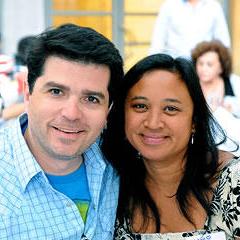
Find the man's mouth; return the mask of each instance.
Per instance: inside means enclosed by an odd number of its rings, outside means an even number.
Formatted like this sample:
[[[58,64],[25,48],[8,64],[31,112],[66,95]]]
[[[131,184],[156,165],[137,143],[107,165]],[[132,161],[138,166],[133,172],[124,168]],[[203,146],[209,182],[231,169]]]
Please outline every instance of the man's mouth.
[[[65,128],[57,127],[53,126],[53,128],[64,133],[69,134],[77,134],[81,132],[83,132],[83,130],[75,129]]]

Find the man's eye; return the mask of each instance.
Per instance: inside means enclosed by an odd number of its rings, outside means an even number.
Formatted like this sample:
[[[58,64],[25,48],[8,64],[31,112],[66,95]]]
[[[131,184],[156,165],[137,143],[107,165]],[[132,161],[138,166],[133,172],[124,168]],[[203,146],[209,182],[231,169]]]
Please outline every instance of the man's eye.
[[[54,95],[58,95],[62,94],[62,91],[60,89],[54,88],[55,89],[50,89],[51,94]]]
[[[100,103],[99,99],[93,96],[88,96],[87,99],[88,102],[95,103]]]

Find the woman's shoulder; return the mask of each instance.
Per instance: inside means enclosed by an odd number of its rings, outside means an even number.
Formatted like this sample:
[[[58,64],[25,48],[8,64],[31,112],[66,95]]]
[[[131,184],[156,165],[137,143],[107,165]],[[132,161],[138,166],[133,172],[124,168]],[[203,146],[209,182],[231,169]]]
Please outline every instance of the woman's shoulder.
[[[218,180],[218,184],[214,191],[213,199],[210,206],[210,210],[207,223],[207,227],[212,230],[220,229],[224,230],[227,236],[227,239],[234,239],[231,237],[239,231],[240,217],[240,207],[239,203],[240,197],[240,158],[233,158],[232,160],[228,161],[222,169],[219,175]]]
[[[204,239],[210,239],[212,234],[219,234],[218,232],[205,230],[201,230],[185,232],[162,233],[136,233],[132,232],[129,226],[129,221],[125,219],[123,223],[120,223],[117,219],[115,226],[115,230],[114,239],[117,240],[127,239],[132,240],[156,240],[160,239],[165,240],[172,240],[199,239],[203,239],[202,237],[204,236]]]
[[[221,172],[225,170],[226,168],[231,167],[235,165],[239,165],[240,163],[240,157],[230,152],[222,150],[219,150],[218,155],[219,153],[219,171]]]
[[[234,197],[238,197],[239,192],[240,188],[240,158],[234,156],[230,159],[226,158],[221,162],[220,169],[217,175],[217,182],[215,188],[213,200],[214,199],[218,201],[223,201],[223,202],[227,199],[229,199],[229,196],[233,194],[237,196]],[[230,200],[233,200],[232,196]],[[238,192],[238,194],[234,193]]]
[[[219,175],[225,175],[229,172],[234,177],[238,177],[240,181],[240,157],[235,156],[228,152],[226,152],[220,151],[220,172],[221,174]]]

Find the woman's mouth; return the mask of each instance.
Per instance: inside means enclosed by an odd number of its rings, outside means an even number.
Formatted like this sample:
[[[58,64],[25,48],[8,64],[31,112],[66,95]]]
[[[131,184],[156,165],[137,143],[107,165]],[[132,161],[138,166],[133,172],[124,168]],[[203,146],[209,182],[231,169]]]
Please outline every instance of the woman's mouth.
[[[160,135],[146,134],[147,135],[143,134],[141,135],[144,143],[150,145],[156,145],[161,144],[169,137]]]

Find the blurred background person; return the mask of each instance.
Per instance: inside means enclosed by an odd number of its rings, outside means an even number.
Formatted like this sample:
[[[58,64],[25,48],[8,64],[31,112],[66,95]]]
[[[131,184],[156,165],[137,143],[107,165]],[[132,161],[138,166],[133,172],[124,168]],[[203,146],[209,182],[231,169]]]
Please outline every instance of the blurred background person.
[[[25,79],[26,81],[27,73],[27,58],[29,50],[35,38],[33,35],[28,35],[30,36],[26,36],[20,39],[17,45],[17,51],[15,55],[15,66],[14,73],[15,71],[14,78],[17,80],[18,86],[19,101],[22,102],[23,102],[23,84]]]
[[[0,95],[1,107],[0,105],[1,113],[1,121],[0,121],[2,124],[2,117],[4,109],[10,106],[17,101],[18,97],[17,85],[15,81],[13,81],[14,58],[4,54],[0,54]]]
[[[204,41],[198,44],[192,51],[192,59],[199,77],[202,90],[207,101],[215,117],[221,125],[226,132],[228,136],[239,143],[240,143],[240,77],[232,73],[232,65],[231,54],[230,49],[225,47],[220,41],[216,40],[210,41]]]
[[[223,45],[220,41],[215,40],[211,41],[205,41],[198,44],[192,51],[192,58],[198,74],[203,92],[212,110],[216,110],[217,107],[221,106],[230,112],[235,116],[240,118],[240,78],[236,75],[232,73],[232,66],[231,55],[230,50]]]
[[[166,0],[162,5],[155,23],[149,53],[152,54],[162,52],[170,53],[171,55],[189,57],[191,56],[191,49],[193,49],[197,43],[205,40],[220,39],[226,46],[230,47],[230,38],[228,28],[222,8],[219,2],[215,0]]]
[[[23,95],[24,87],[24,83],[27,79],[27,59],[28,53],[35,38],[33,35],[29,35],[20,39],[17,45],[17,49],[16,53],[14,57],[14,65],[12,70],[13,72],[12,74],[14,83],[17,87],[17,99],[9,105],[4,108],[2,112],[2,122],[6,122],[17,117],[22,113],[24,112]]]

